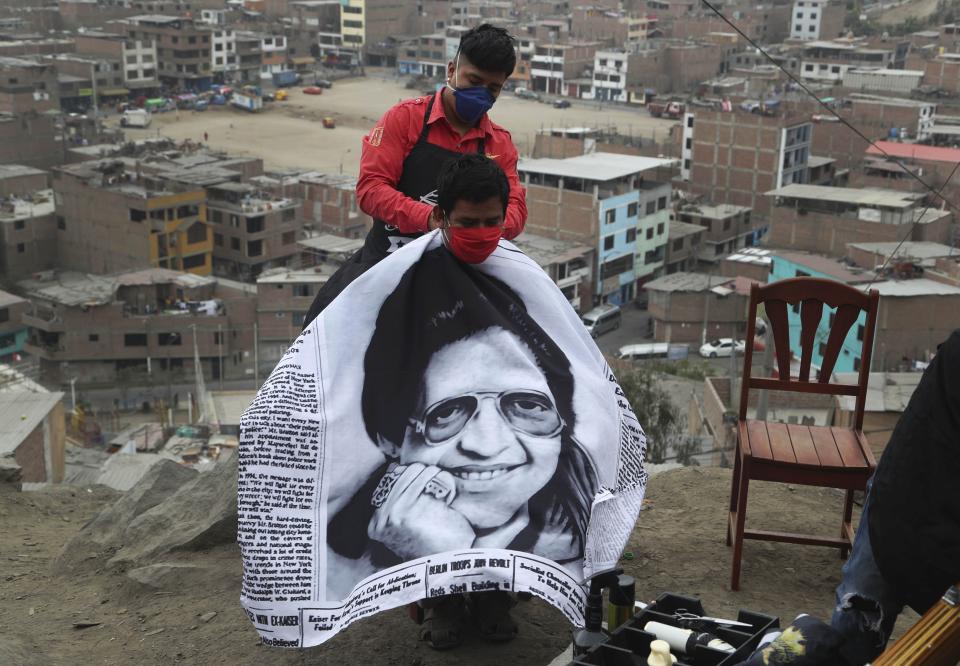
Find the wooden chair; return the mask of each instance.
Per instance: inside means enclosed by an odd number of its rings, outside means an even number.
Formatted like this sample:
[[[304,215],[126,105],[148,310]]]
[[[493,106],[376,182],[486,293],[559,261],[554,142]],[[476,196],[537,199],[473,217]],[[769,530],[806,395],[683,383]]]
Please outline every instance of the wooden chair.
[[[879,295],[874,289],[869,294],[835,281],[800,276],[764,285],[754,284],[751,289],[739,411],[737,446],[731,493],[726,545],[733,545],[731,588],[738,591],[743,539],[755,539],[840,548],[841,558],[846,558],[854,538],[851,522],[854,491],[864,489],[877,464],[862,429]],[[744,529],[749,485],[751,480],[757,480],[846,489],[840,538],[819,537],[789,533]],[[761,389],[807,393],[855,396],[855,420],[852,428],[796,425],[746,419],[750,389]],[[848,331],[857,320],[861,311],[867,312],[858,380],[856,385],[829,383]],[[751,377],[751,371],[757,309],[763,303],[774,342],[779,378]],[[811,361],[824,304],[835,308],[819,374],[815,380],[810,379]],[[802,350],[798,377],[790,377],[791,358],[787,307],[800,306],[800,345]]]

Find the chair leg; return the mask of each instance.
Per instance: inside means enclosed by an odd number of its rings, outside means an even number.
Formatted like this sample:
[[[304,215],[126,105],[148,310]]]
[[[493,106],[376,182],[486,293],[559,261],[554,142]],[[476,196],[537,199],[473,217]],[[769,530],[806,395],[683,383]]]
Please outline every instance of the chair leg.
[[[741,458],[738,446],[735,452],[735,458],[731,486],[729,510],[731,514],[737,510],[737,496],[739,491],[739,487],[741,472]],[[732,536],[729,517],[728,515],[727,526],[727,533],[726,544],[729,548],[732,544]]]
[[[841,526],[841,537],[846,539],[848,532],[848,528],[852,527],[851,524],[854,499],[854,490],[848,489],[846,493],[843,516],[843,520]],[[844,546],[840,548],[840,559],[845,560],[849,554],[850,546]]]
[[[741,467],[737,495],[737,506],[736,521],[733,544],[731,583],[731,590],[735,591],[739,590],[740,575],[743,543],[743,537],[747,504],[749,480],[749,467],[744,460]]]

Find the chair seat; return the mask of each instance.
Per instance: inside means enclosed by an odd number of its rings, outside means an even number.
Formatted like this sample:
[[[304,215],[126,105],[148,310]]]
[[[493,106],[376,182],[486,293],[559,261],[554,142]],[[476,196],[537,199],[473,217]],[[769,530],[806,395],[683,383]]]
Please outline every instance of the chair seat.
[[[739,422],[741,452],[752,464],[762,466],[766,463],[778,467],[787,466],[814,471],[846,473],[851,472],[869,473],[877,465],[871,450],[862,434],[849,428],[778,423],[749,419]]]

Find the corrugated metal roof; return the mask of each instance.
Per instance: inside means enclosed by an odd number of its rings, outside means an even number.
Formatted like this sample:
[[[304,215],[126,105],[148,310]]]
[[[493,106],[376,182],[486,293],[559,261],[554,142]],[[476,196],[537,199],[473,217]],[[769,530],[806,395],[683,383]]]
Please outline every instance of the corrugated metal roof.
[[[242,414],[253,401],[257,394],[256,390],[240,390],[228,391],[211,391],[210,393],[214,408],[216,421],[219,425],[234,426],[239,425]]]
[[[3,416],[0,420],[0,456],[12,453],[35,428],[40,424],[47,415],[61,400],[64,394],[60,392],[46,393],[22,392],[1,392],[0,397],[0,412]]]
[[[115,453],[109,457],[103,465],[101,473],[97,479],[97,483],[122,491],[128,490],[137,484],[153,464],[160,460],[161,456],[157,454],[139,453],[135,454]]]
[[[584,179],[595,181],[607,181],[621,178],[655,168],[675,165],[679,160],[625,155],[599,152],[563,159],[544,158],[538,159],[521,159],[518,165],[518,171]]]
[[[891,208],[907,208],[915,206],[917,201],[922,198],[923,194],[880,188],[853,188],[799,184],[791,184],[780,188],[766,192],[766,196],[826,201],[864,206],[879,206]]]
[[[960,149],[929,146],[916,144],[885,141],[877,141],[866,150],[866,154],[884,156],[888,155],[895,158],[954,163],[960,162]]]
[[[871,289],[876,289],[882,297],[904,297],[933,295],[942,296],[960,296],[960,287],[945,284],[924,278],[878,282],[872,285]]]
[[[729,277],[711,275],[700,273],[677,272],[672,274],[663,276],[645,284],[644,288],[649,291],[684,292],[697,292],[732,283],[733,279]]]

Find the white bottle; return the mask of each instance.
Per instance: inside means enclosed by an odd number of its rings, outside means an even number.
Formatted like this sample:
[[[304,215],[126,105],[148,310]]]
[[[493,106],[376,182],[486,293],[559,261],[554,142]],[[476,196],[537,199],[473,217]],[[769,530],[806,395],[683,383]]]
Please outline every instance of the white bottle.
[[[670,646],[666,641],[657,639],[650,643],[650,653],[647,659],[647,666],[671,666],[677,662],[677,657],[670,653]]]

